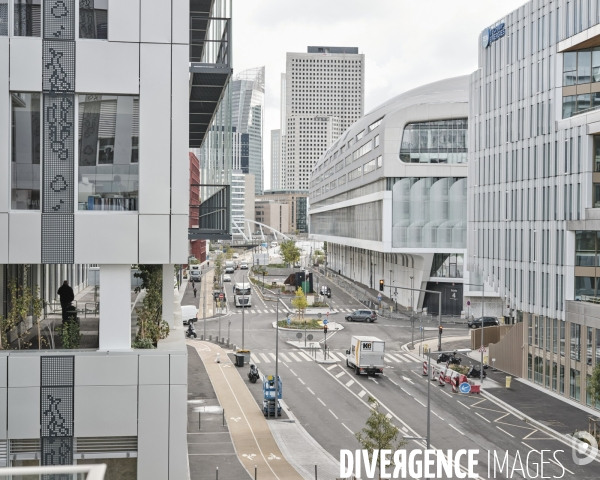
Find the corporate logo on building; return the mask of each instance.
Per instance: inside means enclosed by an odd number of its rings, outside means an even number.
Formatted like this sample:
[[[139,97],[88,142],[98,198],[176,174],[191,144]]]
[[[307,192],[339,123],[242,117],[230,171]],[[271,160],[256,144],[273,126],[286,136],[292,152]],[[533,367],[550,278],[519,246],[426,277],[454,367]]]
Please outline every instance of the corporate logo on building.
[[[483,48],[487,48],[494,42],[505,36],[505,23],[501,23],[495,27],[483,29],[485,30],[482,33],[482,40]]]

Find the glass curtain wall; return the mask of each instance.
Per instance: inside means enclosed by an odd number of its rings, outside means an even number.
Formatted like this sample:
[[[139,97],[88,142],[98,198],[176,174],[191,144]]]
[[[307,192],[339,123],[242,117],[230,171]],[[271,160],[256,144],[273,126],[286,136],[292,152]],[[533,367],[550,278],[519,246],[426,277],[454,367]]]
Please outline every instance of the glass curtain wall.
[[[41,169],[40,160],[41,156],[40,113],[41,93],[22,93],[12,92],[11,97],[11,143],[12,147],[11,170],[11,209],[16,210],[40,210]]]
[[[41,0],[14,0],[14,35],[16,36],[41,37]]]
[[[79,0],[79,37],[83,39],[102,39],[106,40],[108,35],[108,0]]]
[[[458,164],[467,162],[468,132],[468,119],[454,119],[437,121],[406,124],[404,129],[400,153],[400,160],[406,163],[443,163]]]
[[[574,87],[572,88],[567,88],[563,97],[563,118],[568,118],[572,116],[600,106],[600,92],[592,92],[592,84],[600,82],[600,48],[597,47],[592,49],[587,49],[571,52],[565,52],[563,55],[563,87]]]
[[[110,211],[138,211],[139,175],[139,96],[89,95],[79,95],[79,155],[78,200],[79,210]]]

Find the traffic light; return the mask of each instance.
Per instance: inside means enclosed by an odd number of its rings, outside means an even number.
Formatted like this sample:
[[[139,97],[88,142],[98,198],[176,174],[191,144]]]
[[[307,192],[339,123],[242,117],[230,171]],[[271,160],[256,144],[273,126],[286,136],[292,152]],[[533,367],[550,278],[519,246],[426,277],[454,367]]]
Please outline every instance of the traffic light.
[[[442,335],[443,331],[443,326],[440,325],[438,329],[440,337]]]
[[[384,281],[382,278],[379,282],[379,289],[380,291],[384,291]]]
[[[326,324],[324,327],[324,333],[326,334],[328,332],[328,328]]]

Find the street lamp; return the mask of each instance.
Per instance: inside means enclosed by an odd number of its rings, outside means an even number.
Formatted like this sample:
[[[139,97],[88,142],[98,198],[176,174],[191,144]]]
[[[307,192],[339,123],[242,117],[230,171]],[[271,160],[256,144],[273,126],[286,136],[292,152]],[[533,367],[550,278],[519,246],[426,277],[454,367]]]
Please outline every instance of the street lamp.
[[[392,278],[392,269],[389,270],[390,274],[390,295],[389,293],[390,302],[392,299],[392,287],[391,285],[392,281],[391,276]]]
[[[411,331],[412,331],[411,335],[412,335],[411,346],[414,350],[414,290],[412,290],[414,287],[414,282],[413,284],[414,277],[412,276],[410,278],[411,282]]]

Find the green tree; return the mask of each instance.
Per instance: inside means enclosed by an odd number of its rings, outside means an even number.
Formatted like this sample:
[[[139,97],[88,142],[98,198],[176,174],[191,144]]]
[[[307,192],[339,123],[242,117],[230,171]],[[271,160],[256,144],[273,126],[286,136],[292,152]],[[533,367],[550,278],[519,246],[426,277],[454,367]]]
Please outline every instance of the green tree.
[[[280,247],[281,256],[283,257],[284,263],[291,264],[295,264],[300,261],[301,253],[300,249],[296,245],[295,241],[290,239],[280,243],[279,247]]]
[[[231,246],[229,245],[228,244],[225,248],[225,255],[227,260],[231,260],[233,256],[233,250]]]
[[[586,389],[591,398],[591,404],[594,405],[600,404],[600,364],[597,364],[592,372],[591,376],[587,383],[587,387]]]
[[[292,305],[298,310],[298,318],[304,318],[304,312],[308,305],[307,300],[302,288],[298,286],[295,296],[291,301]]]
[[[380,411],[380,406],[376,399],[369,396],[368,401],[371,410],[371,414],[366,422],[366,427],[355,434],[358,441],[361,445],[363,449],[367,450],[371,460],[373,459],[374,451],[389,450],[395,451],[408,443],[403,439],[398,439],[400,431],[390,420],[385,414]],[[380,455],[377,454],[376,459],[378,469],[380,465]],[[379,479],[381,479],[381,471],[379,471]],[[392,459],[392,465],[394,464]]]
[[[220,285],[220,279],[223,273],[223,256],[224,255],[220,254],[216,257],[215,261],[214,278],[214,283]]]
[[[162,319],[162,265],[138,265],[139,272],[133,275],[142,279],[142,286],[135,288],[138,292],[142,289],[146,290],[146,294],[141,307],[136,309],[138,320],[138,331],[135,344],[142,344],[138,340],[148,339],[153,345],[157,344],[159,340],[167,337],[169,333],[169,327],[167,322]]]
[[[19,327],[27,325],[27,320],[30,315],[36,323],[38,332],[38,348],[41,348],[41,330],[40,323],[42,318],[43,302],[39,295],[39,287],[36,286],[32,289],[27,285],[28,267],[25,266],[23,280],[21,284],[15,279],[9,282],[8,286],[9,296],[9,303],[8,314],[5,320],[0,317],[0,349],[9,349],[8,335],[12,332],[16,333],[17,344],[17,348],[28,347],[31,345],[23,341],[31,329],[21,328],[19,333]]]

